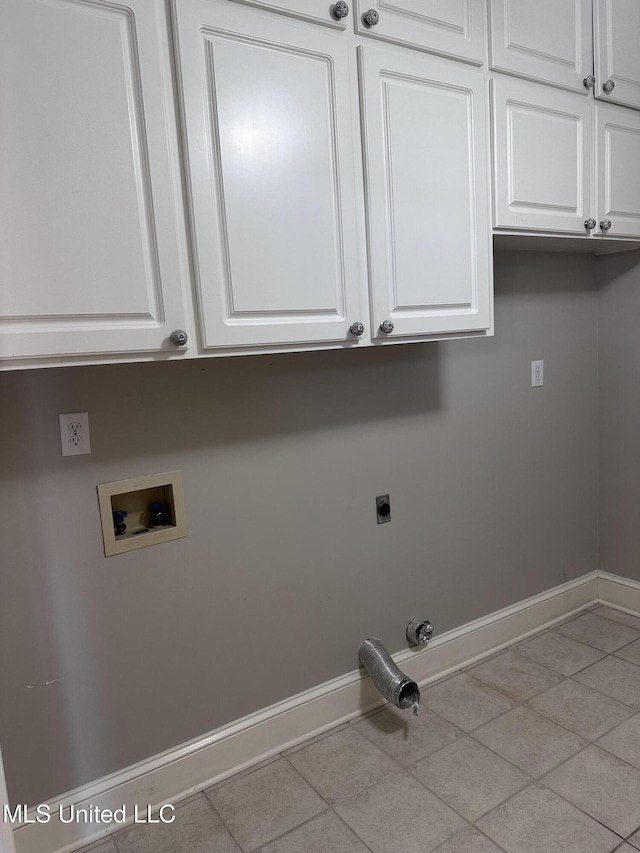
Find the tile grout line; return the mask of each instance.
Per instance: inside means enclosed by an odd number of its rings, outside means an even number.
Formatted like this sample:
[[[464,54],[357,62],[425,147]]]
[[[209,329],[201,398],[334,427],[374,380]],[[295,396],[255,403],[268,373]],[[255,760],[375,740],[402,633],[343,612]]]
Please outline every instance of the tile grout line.
[[[600,693],[600,691],[594,690],[595,693],[621,705],[630,712],[629,716],[620,722],[614,723],[612,727],[599,734],[594,738],[590,739],[573,730],[568,728],[553,718],[543,712],[529,706],[528,703],[524,706],[546,718],[551,722],[582,738],[590,743],[595,745],[597,741],[614,731],[617,728],[631,719],[638,714],[629,706],[604,694]],[[577,681],[573,683],[589,689],[594,689]],[[572,681],[572,678],[567,678],[566,681]],[[544,694],[539,694],[533,699]],[[555,687],[559,687],[562,682]],[[554,688],[550,688],[552,691]]]
[[[291,832],[308,823],[315,818],[326,813],[332,809],[331,805],[320,793],[303,775],[292,763],[288,761],[286,756],[279,754],[279,759],[283,760],[287,765],[302,781],[306,785],[313,790],[316,795],[321,799],[325,806],[321,811],[293,827],[285,832],[270,839],[263,844],[251,850],[247,850],[238,842],[239,846],[243,849],[244,853],[257,853],[264,846],[278,840]]]
[[[440,720],[460,733],[459,736],[440,747],[421,757],[426,758],[444,749],[464,737],[466,733],[458,726],[438,713],[427,707],[429,714],[432,714]],[[407,764],[403,762],[384,747],[375,742],[365,731],[359,732],[367,741],[375,746],[383,752],[389,757],[396,761],[403,769],[408,769],[414,762]]]
[[[586,749],[592,743],[587,741],[584,746],[579,749],[574,753],[561,761],[538,776],[534,776],[529,772],[518,766],[472,735],[474,741],[484,747],[516,768],[530,777],[532,783],[538,783],[543,777]],[[566,732],[578,737],[581,736],[555,723]],[[541,714],[536,714],[548,722],[554,722],[549,720]],[[522,705],[520,706],[534,713],[538,713]],[[585,737],[581,739],[586,741]]]
[[[585,640],[577,640],[569,635],[562,634],[578,642],[582,642],[585,645],[608,654],[613,654],[620,649],[626,647],[640,638],[640,629],[636,629],[597,613],[590,611],[584,613],[564,624],[569,624],[585,615],[590,615],[595,616],[600,619],[604,619],[612,624],[621,628],[625,628],[638,634],[639,635],[627,643],[623,643],[618,649],[614,649],[610,651],[605,650],[593,645]],[[557,628],[561,626],[553,626]]]
[[[597,823],[620,838],[622,843],[625,843],[626,837],[622,835],[611,827],[606,824],[601,820],[592,814],[591,814],[577,804],[569,800],[561,794],[549,787],[541,780],[539,780],[540,784],[548,791],[554,794],[567,803],[575,808],[583,814],[590,818]]]
[[[362,841],[352,829],[342,821],[339,815],[331,808],[309,818],[296,826],[277,836],[271,839],[254,850],[244,851],[242,853],[264,853],[270,845],[277,841],[282,841],[304,827],[321,817],[332,814],[342,823],[361,841]],[[370,848],[362,842],[369,852]]]
[[[427,783],[416,777],[412,772],[412,776],[431,793],[453,810],[468,823],[475,828],[476,823],[495,809],[501,806],[508,800],[533,784],[535,784],[536,780],[520,768],[516,768],[527,777],[527,782],[515,791],[510,794],[501,801],[492,807],[472,821],[464,815],[453,805],[445,800],[435,791],[429,787]],[[503,760],[510,764],[507,760],[503,758]],[[492,754],[497,755],[497,753]],[[497,757],[502,758],[502,756]]]
[[[370,853],[373,853],[370,846],[366,844],[364,840],[360,836],[358,832],[347,824],[338,812],[334,809],[332,810],[336,817],[340,822],[343,825],[355,835],[358,839]]]
[[[598,819],[564,797],[542,783],[541,778],[534,781],[533,785],[526,787],[533,787],[539,784],[546,791],[557,797],[566,804],[575,809],[621,839],[621,842],[624,843],[626,839],[610,827],[604,824]],[[501,807],[507,802],[522,793],[527,788],[523,788],[516,792],[505,800],[500,806],[496,807],[496,809]],[[490,815],[494,811],[493,809],[477,819],[479,821]],[[617,846],[614,850],[618,850]]]
[[[395,775],[399,776],[401,775],[407,777],[411,780],[416,782],[448,809],[454,812],[456,816],[460,818],[469,826],[473,826],[473,823],[463,816],[458,811],[435,792],[430,789],[416,777],[413,774],[409,768],[403,768],[403,772]],[[458,829],[441,842],[441,846],[451,839],[456,833],[463,830]],[[369,790],[387,780],[380,780],[365,790]],[[338,805],[341,805],[349,800],[354,799],[354,797],[348,797]],[[436,847],[432,853],[438,853]],[[362,791],[357,795],[354,796],[364,793]]]
[[[605,607],[635,618],[640,622],[640,615],[639,617],[635,611],[628,611],[618,608],[611,604],[600,603],[596,605],[593,611],[588,611],[603,618],[625,627],[630,627],[631,629],[640,631],[640,627],[634,628],[612,617],[605,614],[594,612],[599,608]]]
[[[223,826],[239,849],[245,853],[244,849],[239,840],[232,831],[230,827],[224,819],[222,815],[207,795],[204,790],[201,793],[205,800],[218,818]]]
[[[561,637],[572,642],[585,646],[585,648],[595,651],[600,651],[601,657],[583,666],[571,673],[567,673],[556,670],[549,666],[543,663],[537,659],[525,654],[519,650],[520,647],[515,647],[514,652],[525,659],[546,667],[548,668],[565,678],[569,677],[587,668],[600,660],[609,654],[609,653],[602,650],[597,650],[593,647],[569,637],[556,632]],[[549,634],[555,633],[552,630]]]
[[[602,691],[598,686],[590,684],[586,685],[584,684],[573,676],[568,677],[583,686],[587,686],[596,691],[609,698],[619,702],[629,708],[636,712],[640,711],[640,707],[633,704],[627,703]],[[632,663],[616,656],[614,653],[610,653],[600,660],[590,666],[595,666],[605,661],[607,657],[609,658],[613,657],[620,662],[629,664],[640,670],[640,666]],[[576,676],[581,673],[575,673]],[[585,668],[589,669],[590,667]],[[584,672],[585,670],[580,671]]]
[[[394,762],[397,766],[392,770],[377,779],[369,785],[367,785],[342,800],[335,803],[330,803],[302,773],[288,760],[288,756],[282,756],[287,762],[296,772],[327,804],[329,809],[333,809],[335,805],[339,805],[344,801],[360,794],[381,782],[389,778],[400,774],[404,768],[400,763],[394,760]],[[387,757],[392,758],[384,750],[380,750]]]

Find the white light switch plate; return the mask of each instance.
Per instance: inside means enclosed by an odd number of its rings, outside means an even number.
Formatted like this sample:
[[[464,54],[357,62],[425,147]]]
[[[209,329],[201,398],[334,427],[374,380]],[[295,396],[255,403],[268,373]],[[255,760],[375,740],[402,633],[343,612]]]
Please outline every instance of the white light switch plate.
[[[59,415],[62,456],[91,454],[91,450],[88,413],[85,412],[81,413],[68,413]]]

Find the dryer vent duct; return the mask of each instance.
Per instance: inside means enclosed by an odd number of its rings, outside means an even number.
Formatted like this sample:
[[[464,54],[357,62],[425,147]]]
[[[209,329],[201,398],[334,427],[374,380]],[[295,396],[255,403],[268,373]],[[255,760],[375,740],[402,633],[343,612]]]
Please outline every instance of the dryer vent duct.
[[[418,685],[404,674],[395,664],[391,657],[379,639],[371,638],[363,641],[359,650],[359,660],[368,673],[376,687],[385,699],[399,708],[404,709],[413,708],[414,715],[418,714],[420,698],[420,693]]]

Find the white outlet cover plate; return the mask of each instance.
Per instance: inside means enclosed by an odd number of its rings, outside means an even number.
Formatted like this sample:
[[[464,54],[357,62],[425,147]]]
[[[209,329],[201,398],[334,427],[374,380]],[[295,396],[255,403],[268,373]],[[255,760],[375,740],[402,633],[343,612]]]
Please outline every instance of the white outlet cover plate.
[[[61,446],[63,456],[91,454],[91,449],[88,413],[83,412],[79,413],[59,414]]]
[[[532,361],[531,366],[532,370],[531,383],[532,387],[539,387],[544,385],[544,364],[543,360]]]

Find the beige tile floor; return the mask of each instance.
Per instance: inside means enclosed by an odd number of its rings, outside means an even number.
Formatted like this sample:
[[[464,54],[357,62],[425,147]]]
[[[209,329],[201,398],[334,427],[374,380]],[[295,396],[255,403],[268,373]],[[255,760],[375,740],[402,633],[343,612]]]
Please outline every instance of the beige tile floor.
[[[603,853],[616,850],[628,853],[640,851],[640,618],[601,605],[423,690],[419,717],[389,707],[326,733],[178,804],[175,822],[169,826],[147,825],[121,829],[108,839],[83,849],[82,853],[365,853],[541,853]]]

